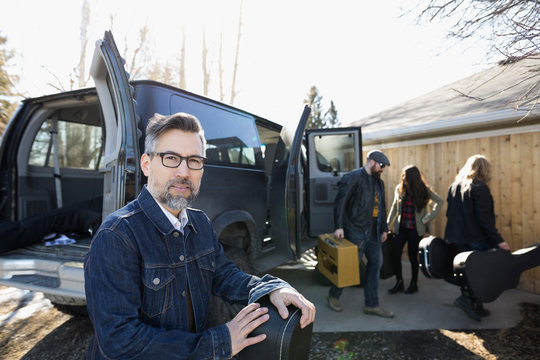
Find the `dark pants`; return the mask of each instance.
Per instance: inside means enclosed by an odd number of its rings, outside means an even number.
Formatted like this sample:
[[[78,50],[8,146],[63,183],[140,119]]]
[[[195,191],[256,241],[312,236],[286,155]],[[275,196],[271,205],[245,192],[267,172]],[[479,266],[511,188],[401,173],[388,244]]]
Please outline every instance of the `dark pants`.
[[[363,238],[364,235],[352,229],[344,228],[345,236],[348,240],[356,244],[358,248],[358,256],[359,262],[365,254],[367,260],[364,290],[364,305],[370,307],[377,307],[379,304],[378,294],[379,276],[382,263],[382,244],[379,236],[380,230],[377,229],[377,219],[375,218],[372,223],[372,228],[370,236],[367,240]],[[332,284],[329,290],[329,296],[336,298],[340,298],[343,288],[339,288]]]
[[[394,244],[392,256],[397,279],[402,281],[402,270],[401,257],[404,245],[408,243],[408,256],[411,264],[412,282],[416,283],[418,279],[419,264],[418,257],[418,253],[419,243],[421,239],[416,230],[417,229],[411,229],[400,227],[398,236],[394,242]]]

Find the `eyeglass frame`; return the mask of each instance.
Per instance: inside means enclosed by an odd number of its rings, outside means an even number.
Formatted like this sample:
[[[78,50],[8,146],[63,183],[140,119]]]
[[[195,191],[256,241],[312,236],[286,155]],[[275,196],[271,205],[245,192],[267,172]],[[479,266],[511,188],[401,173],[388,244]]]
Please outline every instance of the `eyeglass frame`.
[[[380,162],[378,162],[379,165],[381,169],[384,169],[386,166],[384,163]]]
[[[182,156],[174,152],[168,151],[166,152],[147,152],[146,154],[150,156],[157,156],[161,157],[161,161],[163,166],[169,168],[177,168],[181,165],[183,161],[185,161],[188,168],[192,170],[202,170],[204,167],[205,163],[208,159],[206,157],[198,155]],[[180,158],[178,165],[174,166],[169,166],[164,164],[164,156],[166,155],[173,155]],[[187,161],[191,158],[196,158],[202,160],[202,166],[199,168],[193,168],[189,165],[189,161]]]

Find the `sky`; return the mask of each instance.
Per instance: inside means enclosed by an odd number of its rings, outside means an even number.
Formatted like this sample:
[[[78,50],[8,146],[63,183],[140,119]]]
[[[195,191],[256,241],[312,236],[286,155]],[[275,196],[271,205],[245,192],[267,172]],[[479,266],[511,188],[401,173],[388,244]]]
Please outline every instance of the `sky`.
[[[416,25],[416,11],[406,16],[400,16],[419,2],[414,0],[361,1],[351,0],[324,1],[320,0],[243,0],[241,36],[236,84],[237,94],[234,106],[281,124],[295,123],[299,119],[310,88],[315,85],[323,99],[323,107],[327,109],[332,99],[337,109],[339,120],[345,125],[493,66],[493,61],[485,57],[487,47],[479,41],[460,42],[446,37],[449,23],[434,22]],[[104,31],[111,29],[120,50],[136,48],[140,28],[147,24],[150,30],[149,44],[154,59],[173,64],[179,58],[183,31],[186,37],[186,68],[187,90],[203,95],[202,78],[202,34],[205,29],[211,75],[209,97],[218,99],[218,55],[220,34],[223,39],[223,74],[226,89],[230,88],[238,27],[241,0],[144,0],[87,0],[90,7],[89,44],[86,56],[89,69],[96,39],[102,38]],[[21,77],[16,89],[28,97],[58,92],[49,83],[69,85],[69,75],[78,63],[81,50],[80,33],[82,0],[0,0],[0,35],[7,37],[7,47],[17,52],[8,71]]]

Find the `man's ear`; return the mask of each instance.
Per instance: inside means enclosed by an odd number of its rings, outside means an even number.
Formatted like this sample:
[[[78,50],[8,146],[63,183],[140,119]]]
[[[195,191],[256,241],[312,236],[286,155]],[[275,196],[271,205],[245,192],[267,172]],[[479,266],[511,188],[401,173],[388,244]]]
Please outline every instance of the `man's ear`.
[[[149,176],[150,169],[150,165],[151,159],[149,155],[145,153],[141,156],[140,163],[140,165],[143,172],[145,176]]]

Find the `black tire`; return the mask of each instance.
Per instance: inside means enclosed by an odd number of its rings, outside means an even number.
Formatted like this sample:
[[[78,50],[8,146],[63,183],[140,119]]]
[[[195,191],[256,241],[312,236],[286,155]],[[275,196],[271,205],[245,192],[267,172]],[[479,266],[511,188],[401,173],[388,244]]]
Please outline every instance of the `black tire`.
[[[74,305],[67,305],[55,303],[52,303],[55,308],[62,313],[76,317],[88,317],[87,307],[86,306]]]
[[[84,299],[68,297],[59,295],[55,295],[47,293],[44,293],[44,297],[50,300],[51,304],[59,311],[68,315],[79,317],[88,317],[86,302]]]
[[[236,315],[245,305],[241,304],[231,304],[216,296],[212,295],[210,299],[207,320],[207,326],[210,327],[221,325],[226,323],[235,317]],[[233,261],[238,268],[244,272],[250,274],[254,274],[254,269],[245,251],[242,249],[234,247],[225,247],[225,254],[229,260]]]

